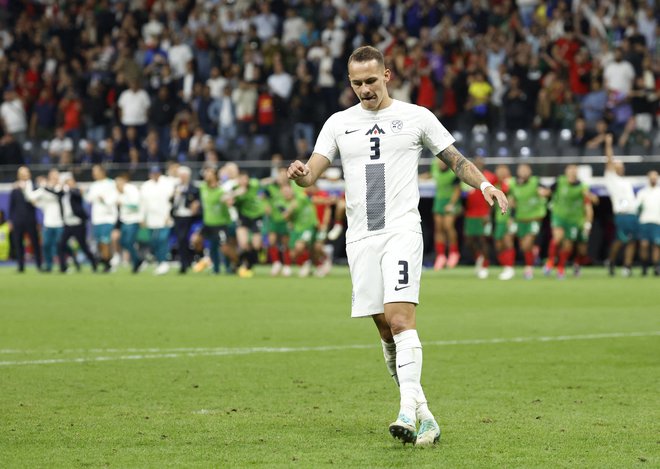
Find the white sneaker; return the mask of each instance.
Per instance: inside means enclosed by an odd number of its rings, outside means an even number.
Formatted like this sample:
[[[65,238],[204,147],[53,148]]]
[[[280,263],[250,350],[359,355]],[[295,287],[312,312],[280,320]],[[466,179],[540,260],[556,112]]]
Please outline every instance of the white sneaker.
[[[498,278],[501,280],[509,280],[513,278],[515,276],[515,272],[514,268],[509,266],[505,266],[503,270],[499,275]]]
[[[111,267],[115,268],[119,266],[121,263],[121,257],[119,253],[115,253],[110,260],[110,263]]]
[[[342,233],[343,231],[343,225],[336,223],[328,233],[327,238],[332,241],[333,241],[337,240]]]
[[[283,264],[279,261],[275,261],[277,262],[273,262],[271,270],[271,276],[276,276],[280,274],[282,270],[283,266]]]
[[[477,277],[480,279],[486,279],[489,277],[489,273],[488,268],[481,267],[478,271],[477,273]]]
[[[292,270],[290,265],[285,265],[282,270],[282,276],[286,277],[290,277],[292,274]]]
[[[304,277],[308,277],[309,276],[311,272],[311,268],[312,264],[310,260],[306,260],[301,267],[298,275],[302,278]]]
[[[479,255],[481,256],[478,256],[475,262],[475,271],[478,273],[483,267],[484,260],[484,256],[483,255]]]
[[[170,269],[169,263],[167,262],[161,262],[156,268],[154,271],[154,275],[164,275],[168,273]]]

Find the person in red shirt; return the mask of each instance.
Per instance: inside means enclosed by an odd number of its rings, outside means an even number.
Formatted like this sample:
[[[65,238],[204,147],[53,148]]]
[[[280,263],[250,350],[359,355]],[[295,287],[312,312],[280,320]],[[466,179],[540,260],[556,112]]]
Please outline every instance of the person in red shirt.
[[[72,138],[76,143],[80,138],[82,105],[74,90],[70,87],[66,93],[66,94],[59,104],[59,109],[61,116],[62,127],[68,137]]]
[[[483,197],[481,191],[470,187],[465,198],[464,236],[466,244],[471,250],[475,259],[475,264],[477,275],[480,279],[484,279],[488,277],[489,257],[489,251],[488,238],[492,233],[491,208]],[[495,174],[485,169],[485,164],[483,158],[479,157],[474,159],[474,163],[479,170],[482,171],[488,182],[494,185],[498,185],[498,180]],[[464,184],[463,188],[465,191],[466,187]]]
[[[591,91],[590,85],[591,81],[591,71],[592,65],[589,59],[588,51],[584,48],[580,48],[573,61],[569,63],[569,81],[571,90],[575,96],[582,97]]]

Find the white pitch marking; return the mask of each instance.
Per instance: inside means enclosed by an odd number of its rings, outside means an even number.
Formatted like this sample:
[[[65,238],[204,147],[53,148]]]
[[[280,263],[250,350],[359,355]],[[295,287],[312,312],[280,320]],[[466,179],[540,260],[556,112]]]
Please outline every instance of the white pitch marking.
[[[184,348],[162,349],[157,348],[143,349],[103,349],[71,350],[67,352],[96,353],[135,353],[128,355],[80,357],[70,358],[50,358],[31,360],[0,361],[0,366],[40,365],[133,360],[210,356],[243,355],[258,353],[277,353],[318,352],[376,348],[375,345],[339,345],[335,346],[289,347],[214,348]],[[660,331],[650,331],[648,332],[633,332],[625,333],[621,332],[554,336],[524,337],[430,341],[424,343],[425,346],[480,345],[512,343],[554,342],[642,337],[660,336]],[[20,351],[20,353],[47,353],[48,351]],[[51,352],[60,354],[68,351],[62,350]]]

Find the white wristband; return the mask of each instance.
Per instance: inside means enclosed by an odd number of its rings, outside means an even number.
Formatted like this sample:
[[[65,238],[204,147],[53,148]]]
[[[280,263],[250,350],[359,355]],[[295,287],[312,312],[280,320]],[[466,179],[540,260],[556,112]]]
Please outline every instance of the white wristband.
[[[490,182],[486,181],[485,181],[481,183],[480,188],[481,192],[484,193],[485,189],[489,187],[494,187]]]

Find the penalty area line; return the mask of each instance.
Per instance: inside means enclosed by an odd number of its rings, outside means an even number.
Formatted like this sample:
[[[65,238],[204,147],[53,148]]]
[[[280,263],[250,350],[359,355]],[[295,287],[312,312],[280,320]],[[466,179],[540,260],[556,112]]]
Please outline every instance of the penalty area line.
[[[177,348],[167,349],[151,348],[139,349],[135,348],[125,349],[85,349],[50,351],[22,351],[15,349],[0,350],[0,353],[91,353],[119,353],[119,355],[49,358],[29,360],[12,360],[0,361],[0,366],[45,365],[59,364],[138,360],[165,359],[189,357],[244,355],[260,353],[278,353],[321,352],[377,348],[377,345],[339,345],[335,346],[281,347],[216,348]],[[536,343],[627,338],[660,336],[660,331],[649,331],[647,332],[621,332],[552,336],[522,337],[479,339],[449,340],[424,342],[423,346],[441,346]]]

